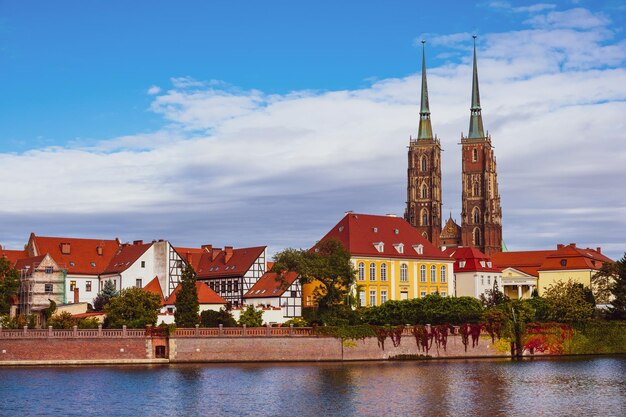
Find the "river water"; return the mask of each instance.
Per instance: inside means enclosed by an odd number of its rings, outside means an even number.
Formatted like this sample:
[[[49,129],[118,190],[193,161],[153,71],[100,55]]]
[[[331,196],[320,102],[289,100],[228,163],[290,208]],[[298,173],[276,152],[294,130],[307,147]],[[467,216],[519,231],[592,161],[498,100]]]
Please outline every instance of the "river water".
[[[0,416],[317,416],[575,416],[626,416],[626,356],[565,359],[539,359],[516,362],[506,360],[327,363],[213,365],[207,364],[155,366],[0,368]]]

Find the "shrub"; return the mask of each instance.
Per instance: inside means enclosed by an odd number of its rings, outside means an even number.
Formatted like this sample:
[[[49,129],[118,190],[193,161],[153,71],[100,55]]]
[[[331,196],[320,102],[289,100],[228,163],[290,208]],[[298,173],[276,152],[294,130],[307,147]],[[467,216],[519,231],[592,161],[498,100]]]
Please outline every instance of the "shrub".
[[[230,311],[226,310],[222,308],[218,311],[210,310],[202,311],[200,315],[200,321],[202,327],[218,327],[220,324],[224,327],[237,327],[237,322],[233,317]]]

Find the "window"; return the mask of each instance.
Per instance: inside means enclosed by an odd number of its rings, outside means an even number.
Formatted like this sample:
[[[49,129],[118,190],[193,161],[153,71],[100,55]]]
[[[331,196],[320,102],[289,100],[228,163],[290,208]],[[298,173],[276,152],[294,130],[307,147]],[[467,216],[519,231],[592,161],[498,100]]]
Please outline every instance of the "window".
[[[473,184],[473,196],[479,196],[479,185],[477,182]]]
[[[142,279],[136,279],[135,288],[143,288],[142,283]]]
[[[403,282],[407,282],[408,280],[408,268],[407,264],[402,264],[400,270],[400,281]]]
[[[91,292],[92,290],[92,281],[88,280],[90,281],[86,281],[86,290],[87,292]]]
[[[567,261],[566,259],[562,259],[560,262],[560,265],[564,267],[567,266]]]
[[[430,277],[431,283],[436,283],[436,266],[432,265],[430,269]]]
[[[70,291],[74,291],[76,287],[76,281],[70,281]]]
[[[466,264],[466,261],[460,261],[459,263],[459,267],[462,268],[464,268]]]
[[[489,261],[488,260],[487,265],[489,268],[492,268],[492,263],[493,262]]]
[[[376,267],[375,263],[371,263],[370,266],[370,281],[375,281],[376,279]]]
[[[90,266],[93,268],[97,267],[96,266],[96,263],[94,262],[90,262]]]
[[[226,284],[225,282],[221,282],[221,291],[219,292],[224,293],[226,292]]]
[[[485,261],[483,260],[479,262],[481,267],[483,267],[483,269],[486,265]]]
[[[420,245],[414,245],[413,247],[419,255],[423,254],[423,245],[419,244]]]
[[[427,199],[428,197],[428,190],[426,185],[424,184],[421,189],[421,198],[423,199]]]
[[[376,306],[376,292],[375,290],[371,290],[370,293],[370,306]]]
[[[386,263],[382,263],[381,265],[380,272],[380,280],[383,281],[387,281],[387,267]]]
[[[380,302],[382,306],[387,300],[387,291],[385,290],[381,290]]]
[[[487,284],[490,285],[491,285],[491,277],[489,276],[487,276]]]
[[[474,245],[476,246],[480,246],[481,244],[480,230],[477,228],[475,228],[474,231],[473,235],[474,239]]]
[[[473,210],[473,215],[474,223],[477,224],[481,223],[480,220],[480,211],[476,206]]]
[[[145,261],[141,261],[141,268],[145,268]]]
[[[291,291],[290,292],[290,297],[293,298],[297,297],[297,291],[293,290]]]
[[[481,285],[485,286],[484,285],[484,276],[481,276]]]
[[[407,300],[408,298],[408,291],[401,291],[400,294],[400,300]]]
[[[426,282],[426,267],[425,265],[421,265],[420,268],[420,281],[422,282]]]
[[[428,212],[426,209],[422,209],[421,214],[421,225],[423,226],[427,226],[428,224]]]
[[[426,171],[427,169],[427,160],[425,156],[424,155],[421,159],[421,169],[422,171]]]
[[[359,262],[358,267],[358,280],[361,281],[365,280],[365,266],[363,262]]]
[[[233,291],[236,293],[240,292],[239,291],[239,282],[235,281],[233,284]],[[292,292],[293,294],[293,291]]]
[[[473,150],[472,159],[474,162],[477,161],[478,157],[478,151],[475,147]]]
[[[53,291],[53,284],[50,283],[46,283],[45,286],[45,292],[48,293],[52,293]]]
[[[401,243],[397,244],[395,244],[393,245],[398,253],[401,254],[403,254],[404,245]]]
[[[426,291],[421,291],[420,293],[420,297],[422,297],[422,298],[426,296]]]
[[[232,292],[232,282],[228,282],[227,285],[227,292],[230,292],[228,293]]]
[[[446,283],[446,266],[444,265],[445,266],[441,266],[440,275],[440,282],[442,283]]]
[[[53,272],[53,267],[49,266],[45,267],[45,273],[48,274],[52,274]]]
[[[360,291],[359,294],[359,302],[361,307],[365,306],[366,302],[365,293],[364,291]]]
[[[445,291],[443,291],[439,294],[443,297],[447,297],[445,296],[447,295]]]

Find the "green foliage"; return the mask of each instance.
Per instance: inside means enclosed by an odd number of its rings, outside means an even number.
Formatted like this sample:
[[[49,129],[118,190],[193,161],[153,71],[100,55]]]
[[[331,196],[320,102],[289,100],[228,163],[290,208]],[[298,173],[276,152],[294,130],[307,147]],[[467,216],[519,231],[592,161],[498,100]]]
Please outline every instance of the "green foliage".
[[[248,305],[244,311],[241,314],[239,322],[240,325],[245,325],[248,327],[259,327],[263,325],[263,310],[259,310],[257,311],[253,305]]]
[[[586,299],[588,293],[582,285],[570,280],[567,282],[558,282],[549,286],[545,291],[544,296],[549,308],[549,320],[557,322],[572,323],[585,321],[592,318],[594,306]]]
[[[480,300],[485,308],[492,308],[509,301],[509,297],[506,296],[503,292],[499,290],[497,280],[494,279],[493,288],[485,292],[485,294],[480,294]]]
[[[20,281],[19,272],[11,266],[10,262],[5,257],[0,257],[0,314],[9,314],[11,305],[10,301],[12,297],[16,295],[20,285]]]
[[[199,304],[196,283],[196,275],[191,265],[187,265],[182,269],[181,286],[180,291],[176,294],[175,309],[175,320],[177,327],[186,328],[193,327],[199,322]]]
[[[431,294],[423,298],[398,301],[391,300],[380,306],[372,307],[362,310],[362,321],[369,324],[377,325],[430,324],[434,325],[445,324],[454,324],[477,323],[481,321],[483,313],[483,307],[477,299],[470,297],[442,297],[437,294]]]
[[[105,326],[112,328],[120,328],[124,325],[130,328],[144,328],[147,324],[154,325],[158,317],[158,310],[162,304],[159,296],[155,294],[149,293],[139,288],[130,288],[121,291],[119,296],[115,297],[110,300],[109,304],[105,306],[105,311],[107,315],[105,322]]]
[[[528,305],[534,312],[534,318],[530,321],[539,322],[546,322],[550,321],[551,316],[549,303],[542,297],[537,296],[529,299],[522,300],[524,304]]]
[[[574,330],[572,338],[566,349],[567,353],[578,354],[597,354],[622,353],[626,352],[626,323],[601,321],[587,321],[589,322],[578,323],[574,325]]]
[[[95,311],[103,311],[105,307],[110,301],[114,297],[118,296],[118,292],[115,287],[115,285],[112,280],[109,279],[104,283],[102,291],[100,291],[94,300],[93,307]]]
[[[607,262],[603,264],[599,270],[591,277],[591,285],[595,299],[598,304],[609,304],[612,293],[612,285],[615,279],[619,274],[618,263]]]
[[[53,300],[49,299],[50,304],[47,308],[43,310],[43,312],[46,322],[50,319],[57,308],[56,306],[56,302]]]
[[[71,313],[64,311],[54,316],[48,321],[48,325],[56,329],[71,329],[78,324],[78,320],[73,317]]]
[[[296,271],[300,276],[301,284],[320,284],[313,294],[319,310],[323,311],[345,302],[348,298],[351,286],[354,282],[356,272],[350,259],[350,255],[338,239],[328,239],[317,244],[313,251],[305,250],[287,249],[275,255],[272,272]]]
[[[292,327],[308,327],[308,325],[307,321],[302,318],[298,317],[295,317],[295,318],[288,320],[282,324],[284,325],[282,326],[286,326],[288,327],[292,325],[294,326]]]
[[[220,323],[224,327],[237,327],[237,322],[233,317],[231,311],[222,308],[218,311],[210,310],[203,311],[200,315],[200,322],[202,327],[219,327]]]
[[[322,326],[314,328],[314,334],[321,336],[328,336],[338,338],[344,340],[348,339],[355,340],[363,339],[369,337],[376,337],[376,334],[372,325],[365,325],[343,326]]]
[[[626,252],[623,258],[612,265],[614,279],[610,287],[610,290],[614,298],[611,302],[612,307],[609,311],[611,319],[626,320]]]
[[[361,324],[362,322],[359,312],[346,305],[339,304],[322,311],[319,314],[319,323],[328,326],[344,326]]]

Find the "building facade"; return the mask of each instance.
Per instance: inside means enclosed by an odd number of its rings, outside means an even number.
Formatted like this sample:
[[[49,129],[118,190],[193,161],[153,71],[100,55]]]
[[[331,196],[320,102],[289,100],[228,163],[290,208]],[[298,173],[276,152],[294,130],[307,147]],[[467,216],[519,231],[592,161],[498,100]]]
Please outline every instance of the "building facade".
[[[463,247],[455,249],[451,256],[455,259],[454,272],[455,270],[455,293],[456,297],[467,296],[478,298],[482,295],[486,296],[488,291],[493,289],[497,285],[500,291],[502,288],[502,277],[501,270],[493,265],[491,258],[487,256],[474,247]]]
[[[266,308],[271,307],[277,307],[281,309],[282,313],[282,318],[279,322],[281,323],[292,318],[302,316],[302,287],[299,279],[299,275],[295,272],[285,272],[280,276],[274,272],[266,272],[251,288],[244,296],[244,304],[261,305]]]

